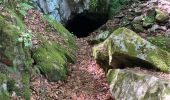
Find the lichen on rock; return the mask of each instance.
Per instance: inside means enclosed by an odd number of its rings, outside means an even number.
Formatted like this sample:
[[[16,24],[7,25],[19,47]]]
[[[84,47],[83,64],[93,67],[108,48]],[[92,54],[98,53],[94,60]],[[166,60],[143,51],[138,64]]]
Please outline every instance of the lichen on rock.
[[[170,96],[170,81],[168,80],[164,80],[151,75],[141,73],[137,73],[137,72],[125,69],[121,70],[122,69],[116,69],[114,70],[110,69],[107,74],[107,78],[109,82],[110,86],[110,90],[112,94],[115,98],[116,99],[124,99],[141,100],[145,100],[147,99],[152,100],[156,100],[160,99],[164,100],[168,100],[168,99]]]
[[[104,59],[102,58],[101,57],[105,56],[105,58],[108,58],[104,60],[108,61],[108,64],[113,66],[112,63],[113,62],[117,61],[119,62],[118,58],[123,56],[125,56],[122,58],[125,58],[129,63],[136,63],[136,65],[139,59],[148,62],[152,65],[155,65],[151,68],[162,70],[161,71],[165,72],[169,72],[170,70],[170,53],[167,53],[169,52],[163,50],[156,46],[144,39],[139,36],[134,32],[126,28],[120,28],[116,30],[105,40],[105,41],[93,47],[93,55],[97,60]],[[124,63],[126,63],[121,61],[120,64]],[[131,65],[127,67],[131,67],[133,66],[130,64]],[[117,67],[119,66],[115,66],[113,67]],[[150,66],[146,66],[144,67],[148,67]],[[140,64],[137,65],[140,66]],[[128,66],[123,66],[126,67]],[[117,58],[115,58],[116,56]],[[142,62],[141,60],[140,62]],[[137,61],[134,61],[135,60]]]
[[[169,15],[159,9],[156,9],[156,16],[155,17],[158,22],[163,22],[161,23],[168,21],[169,17]]]

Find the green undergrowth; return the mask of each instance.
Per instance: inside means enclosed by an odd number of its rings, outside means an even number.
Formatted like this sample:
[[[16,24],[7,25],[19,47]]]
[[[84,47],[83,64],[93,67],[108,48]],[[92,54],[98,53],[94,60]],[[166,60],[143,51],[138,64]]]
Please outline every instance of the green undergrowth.
[[[110,0],[109,11],[109,16],[111,19],[117,14],[121,11],[121,9],[125,8],[126,7],[131,5],[129,4],[133,4],[131,3],[135,2],[139,0]]]
[[[0,99],[4,100],[8,100],[8,96],[14,91],[19,96],[21,96],[27,100],[29,100],[30,96],[29,83],[30,85],[30,72],[32,64],[32,61],[29,50],[30,50],[30,47],[25,45],[24,41],[18,41],[19,38],[21,38],[23,33],[27,33],[28,31],[24,24],[22,20],[15,12],[15,11],[8,8],[4,8],[3,11],[0,12],[0,36],[1,34],[0,41],[0,46],[1,44],[0,50],[0,54],[2,58],[0,63],[4,63],[4,65],[3,67],[7,70],[5,71],[0,71],[0,73],[2,73],[7,76],[5,85],[7,89],[5,92],[1,91],[0,92]],[[25,76],[26,72],[27,74],[28,78],[25,78]],[[4,13],[7,13],[5,16]],[[4,66],[7,66],[7,68],[5,67]]]

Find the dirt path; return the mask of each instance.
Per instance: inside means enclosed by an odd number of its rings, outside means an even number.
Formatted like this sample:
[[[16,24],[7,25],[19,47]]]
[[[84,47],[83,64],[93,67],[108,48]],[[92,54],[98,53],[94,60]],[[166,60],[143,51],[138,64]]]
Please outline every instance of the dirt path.
[[[77,53],[77,62],[74,64],[69,66],[69,69],[70,73],[67,80],[63,82],[49,82],[42,76],[33,76],[31,80],[31,87],[32,93],[31,100],[113,100],[111,99],[111,95],[109,92],[109,88],[106,81],[106,78],[103,71],[92,57],[92,47],[88,44],[87,40],[88,41],[90,37],[91,36],[84,38],[77,38],[76,41],[78,48],[79,46],[79,50]],[[166,1],[168,0],[157,0],[159,1],[159,5],[158,7],[165,10],[169,13],[170,9],[169,8],[170,4],[168,3],[167,5]],[[111,27],[115,26],[115,23],[111,21],[111,23],[106,23],[110,25],[107,25]],[[40,24],[43,26],[45,25]],[[40,30],[41,30],[42,26],[41,29],[39,26]],[[38,28],[37,26],[36,29]]]
[[[109,88],[107,84],[105,76],[103,70],[97,65],[95,61],[92,57],[91,46],[87,43],[88,37],[86,38],[80,38],[76,40],[77,45],[79,48],[79,50],[77,54],[77,63],[69,66],[70,74],[68,78],[65,82],[47,82],[47,81],[44,77],[40,76],[33,77],[31,81],[31,87],[33,91],[32,100],[45,100],[49,99],[58,100],[112,100],[109,92]]]
[[[30,87],[32,91],[31,100],[113,100],[111,99],[111,95],[109,92],[109,87],[108,87],[105,75],[103,71],[92,57],[92,46],[89,45],[87,41],[90,39],[90,35],[89,37],[83,38],[78,38],[76,39],[76,43],[79,49],[77,53],[77,62],[74,64],[68,66],[69,68],[69,75],[67,80],[63,82],[48,82],[46,78],[40,75],[33,75],[31,79],[31,82]],[[36,35],[36,33],[40,33],[44,36],[48,37],[49,39],[53,39],[57,41],[61,38],[54,35],[58,34],[59,33],[50,32],[46,32],[45,30],[48,25],[46,24],[49,24],[41,19],[42,14],[39,12],[34,10],[30,10],[27,17],[25,17],[25,22],[28,28],[32,30]],[[33,44],[36,45],[38,44],[38,41],[35,35],[33,33]]]

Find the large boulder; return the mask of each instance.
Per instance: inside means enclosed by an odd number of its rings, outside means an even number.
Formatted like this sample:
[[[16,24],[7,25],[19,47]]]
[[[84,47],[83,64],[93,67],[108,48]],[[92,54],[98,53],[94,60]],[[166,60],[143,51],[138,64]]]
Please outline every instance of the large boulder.
[[[113,69],[109,70],[107,74],[107,78],[109,82],[110,86],[110,91],[113,96],[117,100],[169,100],[170,96],[170,82],[169,80],[165,80],[158,78],[157,77],[146,74],[138,73],[134,71],[131,71],[126,69],[122,70],[118,69],[112,70]]]
[[[126,28],[120,28],[116,30],[105,40],[105,41],[93,47],[93,55],[98,62],[103,62],[102,65],[104,62],[104,66],[121,67],[122,67],[143,66],[148,68],[152,68],[160,70],[164,72],[169,72],[170,70],[170,53],[156,46],[142,38],[134,32]]]

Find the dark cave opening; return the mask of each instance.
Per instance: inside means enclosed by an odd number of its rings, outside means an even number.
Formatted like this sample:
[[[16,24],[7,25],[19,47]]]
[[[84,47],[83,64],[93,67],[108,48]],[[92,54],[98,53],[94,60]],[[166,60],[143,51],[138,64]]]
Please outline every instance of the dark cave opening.
[[[69,20],[66,24],[66,28],[72,33],[79,38],[89,36],[90,33],[97,29],[104,24],[105,24],[108,19],[108,18],[107,14],[91,13],[83,13],[76,15],[76,16]]]

